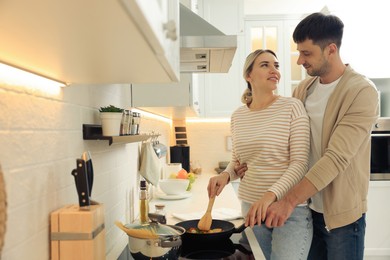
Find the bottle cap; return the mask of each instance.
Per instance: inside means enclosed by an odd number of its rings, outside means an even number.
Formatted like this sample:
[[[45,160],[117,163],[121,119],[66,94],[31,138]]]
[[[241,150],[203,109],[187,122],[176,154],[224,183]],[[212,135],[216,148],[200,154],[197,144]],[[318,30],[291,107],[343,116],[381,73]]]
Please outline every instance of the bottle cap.
[[[142,189],[146,189],[146,181],[145,180],[141,180],[140,184],[140,188]]]
[[[163,204],[156,204],[155,207],[157,209],[164,209],[165,205]]]

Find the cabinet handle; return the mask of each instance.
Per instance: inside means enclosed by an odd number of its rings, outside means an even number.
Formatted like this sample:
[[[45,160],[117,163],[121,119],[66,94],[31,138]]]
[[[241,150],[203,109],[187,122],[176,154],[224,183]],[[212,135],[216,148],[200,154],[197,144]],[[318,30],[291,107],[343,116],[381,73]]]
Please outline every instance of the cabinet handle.
[[[167,38],[173,40],[171,41],[175,41],[177,40],[176,25],[174,20],[169,20],[168,22],[163,24],[163,27],[164,31],[168,31],[166,32],[166,36]]]

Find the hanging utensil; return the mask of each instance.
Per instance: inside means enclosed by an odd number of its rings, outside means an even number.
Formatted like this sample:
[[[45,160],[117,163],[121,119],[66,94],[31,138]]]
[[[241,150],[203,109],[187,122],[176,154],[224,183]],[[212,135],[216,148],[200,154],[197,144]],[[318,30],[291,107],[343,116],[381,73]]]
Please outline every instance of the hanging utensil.
[[[215,199],[215,197],[211,198],[209,200],[208,206],[206,212],[199,221],[198,224],[198,229],[203,231],[207,231],[211,229],[210,228],[212,223],[212,217],[211,213],[212,209]]]

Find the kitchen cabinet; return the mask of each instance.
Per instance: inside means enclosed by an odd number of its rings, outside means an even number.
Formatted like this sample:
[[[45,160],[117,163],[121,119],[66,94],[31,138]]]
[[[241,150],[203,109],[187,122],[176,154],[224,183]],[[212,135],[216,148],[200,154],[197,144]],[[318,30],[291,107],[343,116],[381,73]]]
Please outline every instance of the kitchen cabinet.
[[[198,79],[197,74],[183,73],[180,76],[180,83],[160,84],[131,84],[131,100],[132,107],[136,107],[149,112],[173,119],[184,119],[187,117],[192,117],[196,116],[200,113],[199,102]]]
[[[136,0],[95,1],[91,0],[80,1],[76,0],[59,1],[43,0],[30,1],[14,0],[5,0],[0,2],[0,39],[0,61],[50,78],[69,83],[88,84],[175,82],[179,80],[180,69],[179,58],[180,54],[179,27],[179,0],[148,1]],[[152,78],[149,73],[154,73]]]
[[[242,78],[242,69],[245,50],[244,49],[244,23],[243,2],[238,0],[231,0],[227,1],[223,0],[209,1],[198,1],[199,9],[197,13],[207,21],[214,25],[225,34],[230,35],[237,35],[237,50],[231,66],[228,73],[217,73],[201,75],[200,92],[201,97],[200,101],[202,108],[201,117],[230,117],[233,111],[242,104],[240,101],[241,95],[246,87],[245,81]]]
[[[368,196],[368,210],[366,216],[366,225],[365,248],[365,259],[389,259],[390,255],[390,209],[388,206],[388,200],[390,197],[390,181],[370,181]]]

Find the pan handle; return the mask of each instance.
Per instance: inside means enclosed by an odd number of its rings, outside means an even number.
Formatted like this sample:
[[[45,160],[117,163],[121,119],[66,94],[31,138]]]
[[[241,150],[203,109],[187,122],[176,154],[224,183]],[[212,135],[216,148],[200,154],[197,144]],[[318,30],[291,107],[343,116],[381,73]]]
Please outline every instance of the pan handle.
[[[242,223],[238,228],[234,228],[233,233],[239,233],[243,232],[246,228],[245,223]]]
[[[174,247],[180,246],[182,243],[182,241],[179,237],[178,239],[168,240],[161,240],[161,247],[165,248]]]
[[[245,222],[242,224],[237,228],[234,228],[233,233],[240,233],[244,231],[246,229]],[[265,221],[260,222],[263,224],[265,224]]]

